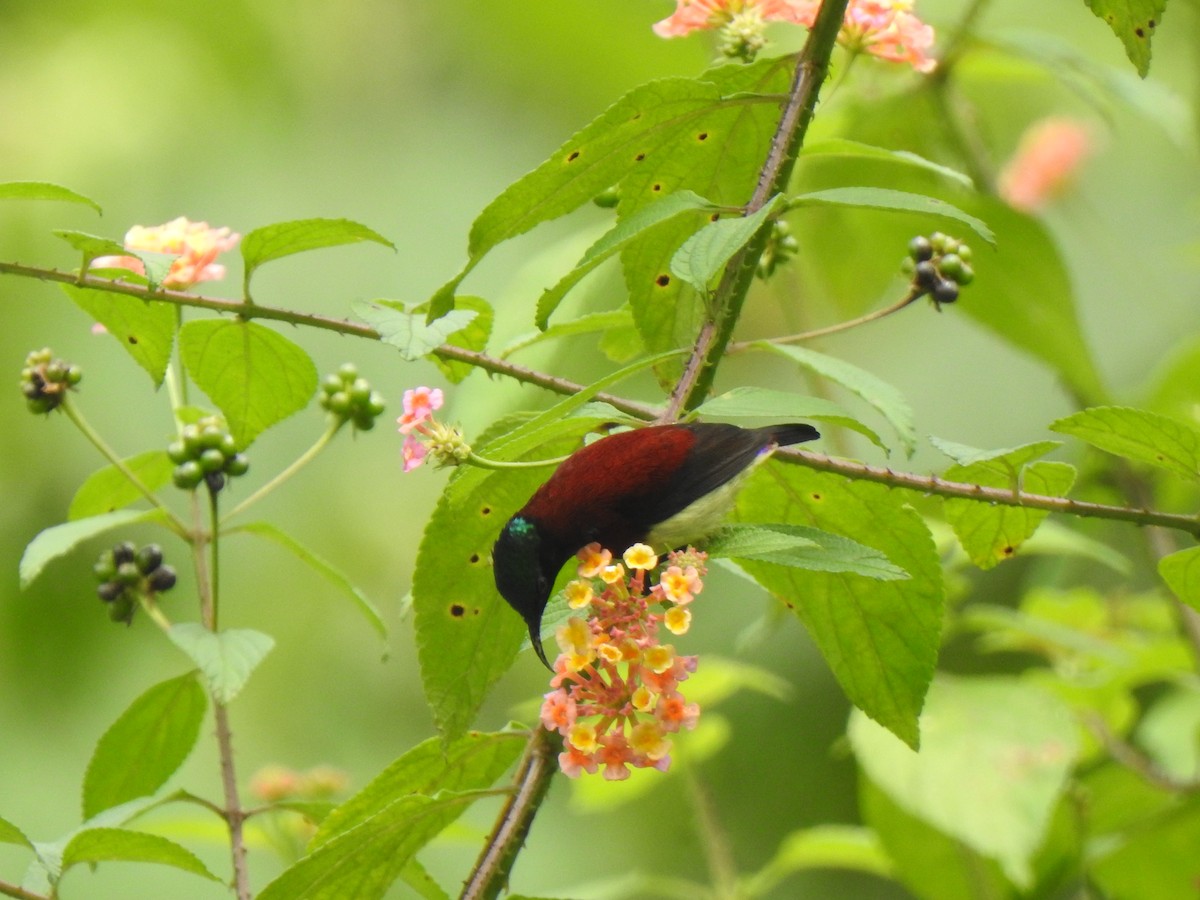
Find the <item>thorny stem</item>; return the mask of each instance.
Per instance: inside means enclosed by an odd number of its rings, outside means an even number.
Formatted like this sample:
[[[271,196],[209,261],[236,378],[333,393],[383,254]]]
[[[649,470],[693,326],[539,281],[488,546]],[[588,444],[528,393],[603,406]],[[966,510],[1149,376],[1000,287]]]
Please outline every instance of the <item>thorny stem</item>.
[[[313,445],[311,446],[285,469],[219,519],[221,524],[227,522],[285,483],[315,458],[329,443],[347,420],[338,417],[331,417],[330,424]]]
[[[373,340],[381,340],[381,335],[371,326],[333,317],[305,313],[254,303],[251,307],[238,300],[230,300],[165,289],[152,290],[143,286],[56,270],[0,261],[0,274],[8,274],[79,286],[96,290],[193,307],[236,316],[246,320],[265,319]],[[463,362],[491,374],[504,375],[524,383],[539,387],[561,395],[572,395],[584,389],[583,385],[482,353],[451,345],[442,345],[433,351],[434,355],[444,360]],[[636,417],[652,419],[657,411],[654,407],[604,392],[594,394],[595,399]]]
[[[492,900],[506,887],[510,871],[531,827],[533,819],[547,792],[556,769],[556,756],[562,750],[561,736],[538,726],[533,729],[514,782],[511,796],[505,804],[460,895],[460,900]]]
[[[838,32],[842,24],[848,0],[824,0],[798,60],[790,90],[755,189],[745,211],[747,216],[759,210],[777,193],[785,189],[809,123],[814,114],[820,87],[825,78]],[[769,225],[764,225],[759,234],[733,256],[726,268],[712,300],[710,315],[701,327],[688,362],[659,422],[675,421],[685,410],[693,409],[701,403],[711,388],[716,370],[729,342],[754,276],[756,266],[766,244]]]
[[[167,526],[179,536],[186,538],[187,532],[186,524],[158,498],[107,444],[99,434],[90,425],[68,395],[64,394],[59,408],[64,412],[71,421],[98,451],[156,508],[164,514]]]

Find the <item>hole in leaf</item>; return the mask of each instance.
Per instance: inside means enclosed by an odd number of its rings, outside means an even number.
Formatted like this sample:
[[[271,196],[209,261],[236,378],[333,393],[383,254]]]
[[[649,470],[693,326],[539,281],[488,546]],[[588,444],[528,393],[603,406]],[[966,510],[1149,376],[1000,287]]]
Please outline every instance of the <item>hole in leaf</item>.
[[[705,141],[709,136],[707,132],[702,132],[697,135],[697,141]]]
[[[571,162],[579,157],[580,153],[578,150],[571,152],[568,156],[566,161]]]
[[[490,507],[485,505],[485,506],[481,507],[480,512],[480,516],[489,516],[493,510]]]
[[[128,335],[128,343],[135,345],[139,344],[138,338],[134,335]]]
[[[662,186],[659,182],[652,185],[651,191],[655,192],[659,192],[662,190]]]
[[[715,222],[720,219],[720,213],[714,213],[710,215],[710,221]]]
[[[820,501],[823,499],[821,493],[812,493],[812,499],[815,501]]]
[[[1005,556],[1012,556],[1015,551],[1015,547],[1011,546],[1005,546],[1002,550],[1002,554]]]
[[[634,158],[636,162],[642,162],[645,158],[645,153],[638,153]]]
[[[469,563],[473,565],[478,564],[480,560],[479,554],[473,553],[469,558]]]
[[[658,286],[662,287],[666,287],[670,282],[670,276],[666,274],[662,274],[656,278],[655,282]]]
[[[458,603],[455,603],[450,606],[450,614],[454,617],[462,617],[466,611],[464,606]]]

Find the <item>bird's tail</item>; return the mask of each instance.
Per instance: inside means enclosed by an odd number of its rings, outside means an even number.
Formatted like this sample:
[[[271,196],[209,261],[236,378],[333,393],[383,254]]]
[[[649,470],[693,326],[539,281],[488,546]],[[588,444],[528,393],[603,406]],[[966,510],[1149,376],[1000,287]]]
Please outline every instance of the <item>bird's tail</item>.
[[[766,429],[770,434],[772,442],[780,446],[786,446],[814,440],[820,437],[820,433],[811,425],[795,423],[772,426]]]

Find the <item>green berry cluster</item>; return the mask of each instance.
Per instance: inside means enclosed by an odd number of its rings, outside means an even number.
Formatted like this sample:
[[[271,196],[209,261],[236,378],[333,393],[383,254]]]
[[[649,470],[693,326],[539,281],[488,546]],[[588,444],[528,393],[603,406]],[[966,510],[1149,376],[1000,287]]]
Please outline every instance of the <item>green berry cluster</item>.
[[[92,569],[98,581],[97,594],[108,605],[111,620],[130,624],[139,598],[170,590],[176,584],[176,573],[172,567],[163,564],[163,552],[157,544],[149,544],[139,549],[131,542],[125,541],[101,554]]]
[[[235,440],[219,417],[211,415],[184,427],[179,439],[169,445],[167,451],[169,457],[176,465],[173,475],[174,484],[183,490],[194,490],[203,480],[214,495],[224,487],[227,476],[235,477],[243,475],[249,470],[249,461],[245,455],[239,452]]]
[[[322,382],[319,400],[321,406],[342,421],[350,421],[356,430],[369,431],[374,427],[376,418],[384,411],[385,402],[381,394],[372,390],[368,381],[360,377],[356,366],[345,362],[336,373],[326,376]]]
[[[771,276],[779,266],[785,263],[797,254],[799,247],[797,240],[790,232],[789,227],[785,221],[777,219],[773,222],[771,231],[757,266],[756,273],[759,278],[765,280]]]
[[[28,354],[21,372],[20,386],[30,411],[36,413],[48,413],[60,405],[65,397],[65,392],[79,384],[82,378],[82,368],[54,358],[51,349],[44,348]]]
[[[909,244],[909,253],[902,266],[905,273],[911,275],[914,286],[919,290],[919,294],[928,294],[936,305],[955,302],[959,297],[959,287],[969,285],[976,275],[970,264],[972,252],[968,245],[950,236],[936,232],[927,237],[923,236],[914,237]]]

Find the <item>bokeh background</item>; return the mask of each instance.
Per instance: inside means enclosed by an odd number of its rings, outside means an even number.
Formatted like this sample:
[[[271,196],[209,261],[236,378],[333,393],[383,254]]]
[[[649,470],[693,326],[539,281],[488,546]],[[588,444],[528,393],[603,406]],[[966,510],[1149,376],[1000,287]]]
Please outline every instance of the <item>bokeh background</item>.
[[[370,244],[306,254],[267,266],[255,280],[260,302],[343,316],[354,298],[424,299],[462,264],[469,222],[488,200],[621,94],[649,78],[698,72],[712,53],[705,37],[664,43],[648,27],[673,8],[666,0],[499,3],[275,0],[220,0],[188,6],[137,0],[7,0],[0,9],[0,180],[56,181],[100,201],[105,215],[58,203],[0,204],[0,258],[70,268],[76,260],[49,230],[70,227],[119,239],[131,223],[154,224],[182,215],[243,231],[275,221],[315,216],[355,218],[393,240],[397,253]],[[144,620],[127,629],[107,622],[89,572],[104,539],[52,564],[32,589],[18,591],[17,565],[26,542],[63,518],[75,487],[102,462],[63,417],[31,418],[14,384],[25,352],[46,345],[86,368],[81,408],[123,455],[165,445],[172,435],[168,404],[111,338],[90,334],[90,320],[53,285],[0,277],[0,361],[14,386],[0,407],[0,814],[36,839],[54,839],[79,823],[79,785],[96,738],[144,688],[184,670],[185,660]],[[402,476],[395,433],[386,428],[342,440],[258,510],[344,570],[382,608],[393,629],[386,648],[344,599],[276,548],[241,536],[226,544],[224,623],[270,632],[278,643],[231,711],[243,784],[263,765],[335,765],[358,787],[433,729],[420,689],[411,630],[400,616],[423,523],[446,476],[430,469]],[[1068,266],[1085,332],[1114,393],[1125,396],[1199,319],[1200,190],[1195,127],[1200,19],[1196,2],[1173,0],[1157,35],[1151,80],[1138,83],[1113,36],[1082,4],[992,2],[980,23],[983,37],[1035,30],[1053,35],[1117,77],[1127,99],[1100,110],[1035,66],[993,61],[967,73],[965,87],[984,113],[980,129],[1001,160],[1036,116],[1067,112],[1094,124],[1098,147],[1072,189],[1043,213]],[[730,741],[696,769],[744,871],[761,866],[791,829],[856,819],[854,765],[838,741],[849,708],[797,623],[771,619],[754,642],[740,641],[770,609],[768,600],[734,577],[716,576],[694,635],[695,648],[760,665],[791,686],[786,698],[748,691],[714,710],[729,725]],[[1072,408],[1052,373],[956,314],[917,310],[823,344],[899,386],[915,408],[919,431],[984,448],[1046,438],[1045,424]],[[706,878],[685,778],[654,786],[637,806],[558,784],[515,873],[514,888],[531,894],[587,896],[586,886],[635,870]],[[507,246],[466,285],[498,307],[497,344],[529,329],[536,293],[569,267],[607,219],[589,209]],[[845,243],[836,264],[862,259],[865,300],[828,300],[809,315],[782,289],[760,292],[746,331],[758,334],[851,313],[888,297],[885,273],[904,251]],[[394,416],[405,386],[441,382],[433,366],[405,364],[391,348],[329,335],[284,330],[314,355],[323,373],[350,359],[388,396]],[[64,897],[216,897],[222,889],[168,869],[111,864],[67,876]],[[475,375],[450,394],[449,417],[477,429],[505,410],[548,402],[539,392]],[[324,425],[315,407],[287,421],[256,442],[246,493],[308,445]],[[423,857],[449,890],[465,875],[495,810],[478,808]],[[543,688],[539,668],[522,658],[482,712],[483,728],[524,717]],[[148,824],[196,848],[217,872],[228,870],[219,829],[195,813],[170,810]],[[788,879],[777,896],[901,897],[898,889],[865,879],[814,873]],[[604,371],[604,360],[571,347],[522,356],[523,361],[584,380]],[[175,781],[193,791],[217,795],[216,758],[207,736]],[[919,11],[938,27],[957,21],[965,3],[922,1]],[[588,284],[587,303],[619,304],[619,278],[611,273]],[[263,886],[283,865],[268,847],[255,847],[252,880]],[[20,881],[22,852],[0,845],[0,878]],[[849,79],[827,101],[831,129],[856,83]],[[166,603],[179,619],[188,617],[186,579]],[[929,471],[942,464],[927,448],[902,466]],[[233,297],[241,274],[234,259],[230,279],[208,292]],[[982,587],[1003,597],[1006,574],[996,573]],[[145,528],[130,535],[140,542],[163,537]]]

